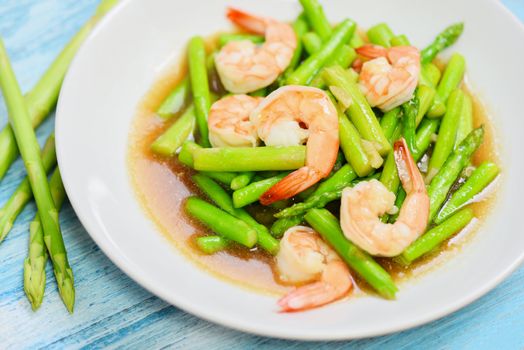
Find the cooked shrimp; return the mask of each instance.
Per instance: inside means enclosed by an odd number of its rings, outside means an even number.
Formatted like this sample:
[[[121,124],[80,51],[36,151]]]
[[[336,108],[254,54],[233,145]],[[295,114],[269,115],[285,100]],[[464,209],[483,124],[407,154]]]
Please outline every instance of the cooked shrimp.
[[[216,56],[216,69],[225,88],[229,91],[235,93],[248,93],[267,86],[274,82],[281,73],[286,69],[290,62],[297,44],[297,39],[293,28],[288,24],[269,18],[257,16],[229,7],[227,15],[230,20],[247,31],[265,36],[265,42],[261,45],[257,45],[248,40],[238,41],[233,41],[225,45]]]
[[[295,226],[286,231],[280,243],[280,250],[276,257],[277,267],[281,280],[291,283],[310,283],[295,289],[279,300],[278,304],[282,307],[282,311],[297,311],[317,307],[339,299],[349,292],[352,286],[352,281],[348,267],[339,257],[321,238],[313,229],[303,226]]]
[[[256,147],[258,143],[258,138],[256,129],[249,117],[251,113],[260,103],[263,98],[259,97],[253,97],[246,95],[232,95],[223,98],[215,102],[211,107],[208,118],[209,136],[210,143],[214,147]]]
[[[390,257],[398,255],[423,233],[428,223],[429,209],[429,199],[423,178],[407,147],[405,140],[401,139],[394,144],[395,159],[400,179],[407,194],[404,203],[400,209],[399,217],[394,224],[381,223],[380,216],[394,209],[395,195],[391,192],[380,182],[376,180],[362,182],[351,188],[343,189],[340,212],[341,226],[346,237],[361,248],[373,255]]]
[[[416,47],[406,46],[393,47],[388,49],[380,46],[370,45],[364,45],[356,50],[363,57],[371,59],[363,64],[360,72],[359,83],[361,90],[364,94],[372,107],[378,106],[382,111],[386,112],[408,101],[412,98],[419,79],[420,71],[420,56],[419,51]]]
[[[338,122],[337,110],[328,96],[323,90],[310,87],[289,85],[277,89],[264,99],[251,115],[251,119],[257,128],[258,136],[264,141],[267,146],[284,146],[299,145],[307,141],[306,162],[305,166],[293,172],[284,178],[261,196],[260,200],[262,204],[267,205],[279,200],[289,198],[310,187],[329,174],[333,167],[336,160],[339,145]]]

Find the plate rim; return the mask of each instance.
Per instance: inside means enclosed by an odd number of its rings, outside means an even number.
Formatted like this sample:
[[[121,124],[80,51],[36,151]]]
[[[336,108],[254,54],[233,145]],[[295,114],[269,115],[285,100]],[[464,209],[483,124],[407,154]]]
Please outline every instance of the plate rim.
[[[421,326],[440,319],[457,311],[476,301],[487,294],[502,282],[524,262],[524,251],[510,264],[494,278],[488,281],[481,286],[444,308],[426,316],[396,323],[388,328],[380,330],[372,330],[355,335],[349,335],[342,331],[325,333],[319,332],[312,334],[290,334],[288,330],[261,329],[223,315],[208,313],[194,304],[185,300],[175,300],[174,294],[168,295],[154,285],[154,281],[132,269],[132,264],[122,252],[113,249],[114,245],[97,232],[98,228],[85,215],[79,208],[79,203],[82,199],[73,195],[74,191],[70,187],[70,183],[66,170],[62,175],[63,184],[72,207],[78,219],[91,238],[105,255],[122,271],[135,282],[152,294],[161,299],[165,302],[195,316],[215,324],[239,331],[272,338],[307,341],[328,341],[360,339],[387,335]],[[57,161],[61,169],[65,169],[63,158],[64,149],[59,132],[62,118],[62,92],[68,85],[71,78],[70,72],[76,67],[78,59],[83,53],[87,45],[102,29],[123,8],[135,0],[121,0],[114,8],[110,10],[87,37],[75,56],[64,79],[58,100],[56,110],[55,129]],[[483,0],[496,6],[500,12],[518,28],[524,37],[524,24],[503,4],[497,0]]]

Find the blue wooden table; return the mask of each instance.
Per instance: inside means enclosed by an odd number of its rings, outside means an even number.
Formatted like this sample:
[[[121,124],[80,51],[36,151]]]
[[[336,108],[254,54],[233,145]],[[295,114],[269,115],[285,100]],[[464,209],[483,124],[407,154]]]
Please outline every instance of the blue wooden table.
[[[76,279],[77,301],[74,315],[68,315],[59,298],[51,270],[48,268],[48,281],[43,305],[38,312],[33,313],[25,297],[22,286],[22,268],[27,249],[28,225],[36,210],[32,203],[22,213],[11,232],[0,247],[0,348],[103,348],[108,347],[139,348],[208,348],[241,349],[258,347],[263,348],[310,348],[311,344],[270,339],[237,332],[199,319],[163,302],[140,287],[114,266],[96,246],[79,222],[70,206],[66,205],[61,215],[64,236]],[[315,348],[412,348],[479,348],[524,349],[524,266],[489,294],[467,307],[445,318],[411,330],[378,338],[348,342],[315,343]],[[0,34],[4,38],[23,91],[28,91],[65,44],[94,10],[98,0],[0,0]],[[25,175],[23,164],[19,159],[0,184],[0,205],[7,199]],[[524,21],[524,0],[504,0],[505,4]],[[52,129],[54,121],[51,117],[38,129],[37,136],[42,143]],[[4,125],[7,120],[3,101],[0,105],[0,125]]]

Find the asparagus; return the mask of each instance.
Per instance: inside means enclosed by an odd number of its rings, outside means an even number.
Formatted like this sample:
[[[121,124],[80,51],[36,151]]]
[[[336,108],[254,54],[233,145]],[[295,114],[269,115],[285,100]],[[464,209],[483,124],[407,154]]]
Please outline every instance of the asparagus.
[[[343,188],[351,185],[352,181],[356,179],[357,174],[349,164],[346,164],[328,178],[322,182],[306,201],[307,202],[312,200],[311,198],[318,198],[327,193],[335,191],[340,188]],[[271,232],[274,236],[278,237],[282,236],[287,229],[301,223],[304,219],[303,214],[295,216],[279,218],[271,227]]]
[[[383,297],[390,299],[394,299],[397,289],[391,277],[379,264],[375,262],[371,256],[346,239],[341,229],[338,221],[330,212],[325,209],[311,209],[305,216],[306,221],[333,247],[343,260]]]
[[[196,197],[189,197],[186,202],[185,207],[188,214],[202,223],[216,233],[228,239],[239,243],[251,249],[257,242],[257,231],[243,221],[212,205],[203,200]]]
[[[314,32],[308,32],[302,36],[302,42],[305,49],[308,54],[311,55],[318,51],[322,46],[322,40],[319,35],[318,35]]]
[[[441,80],[437,88],[437,96],[441,99],[443,103],[447,103],[447,101],[451,93],[455,90],[462,80],[464,74],[465,68],[465,60],[463,56],[457,53],[455,53],[450,60],[445,70]],[[433,117],[439,116],[435,110],[436,106],[432,106],[428,112],[428,116]]]
[[[295,34],[297,38],[297,45],[294,52],[290,62],[288,66],[278,79],[278,85],[280,86],[285,85],[286,80],[293,72],[300,61],[303,52],[302,37],[308,30],[308,24],[304,14],[302,12],[292,24]]]
[[[369,41],[374,44],[386,47],[390,47],[390,42],[394,37],[393,33],[389,26],[385,23],[380,23],[368,29],[367,34]]]
[[[9,120],[27,171],[28,177],[41,218],[46,245],[52,260],[60,294],[68,310],[73,312],[74,298],[73,274],[68,262],[67,256],[58,220],[58,212],[53,202],[39,150],[38,144],[24,100],[14,74],[2,41],[0,39],[0,84],[8,110]]]
[[[437,174],[432,180],[428,188],[428,194],[430,201],[430,208],[429,221],[431,222],[439,210],[445,200],[450,188],[457,179],[464,168],[469,162],[471,157],[482,142],[484,133],[483,127],[482,126],[472,131],[472,132],[466,137],[455,151],[453,151]]]
[[[183,108],[189,96],[189,91],[190,87],[188,78],[184,78],[177,86],[166,98],[158,109],[157,114],[164,119],[168,119],[180,112]]]
[[[458,125],[462,114],[465,96],[461,90],[457,89],[450,96],[447,106],[447,111],[443,118],[439,129],[437,141],[428,165],[427,178],[429,181],[438,172],[454,148]]]
[[[420,85],[417,89],[416,96],[419,101],[419,105],[418,112],[416,116],[416,126],[418,126],[427,112],[434,102],[434,99],[436,94],[436,90],[431,87],[424,85]]]
[[[389,111],[384,114],[380,121],[380,125],[387,140],[391,143],[395,141],[392,138],[396,128],[397,128],[401,114],[401,107],[397,107]]]
[[[358,85],[354,83],[343,68],[338,66],[323,69],[323,77],[332,91],[334,86],[344,91],[351,101],[347,112],[349,117],[359,132],[363,139],[377,143],[377,150],[382,156],[386,155],[391,150],[391,146],[386,138],[374,113]]]
[[[359,176],[367,176],[373,169],[369,159],[362,146],[360,135],[354,125],[348,120],[346,116],[340,113],[339,116],[339,130],[340,146],[348,162]]]
[[[435,58],[441,51],[455,43],[462,33],[464,28],[464,23],[458,23],[452,25],[448,27],[436,37],[434,41],[427,47],[421,51],[421,61],[423,64],[432,62]]]
[[[397,35],[390,39],[390,45],[393,46],[409,46],[411,45],[409,40],[406,35]]]
[[[211,235],[209,236],[204,236],[196,238],[196,243],[199,249],[206,254],[213,254],[217,252],[226,249],[230,245],[230,241],[220,236],[216,235]]]
[[[193,97],[193,101],[195,109],[196,121],[199,132],[199,143],[204,147],[211,147],[208,137],[208,130],[207,119],[211,103],[206,62],[206,50],[204,41],[202,37],[196,36],[190,40],[188,47],[188,51],[189,73]]]
[[[246,223],[257,232],[258,240],[258,244],[264,249],[270,253],[275,254],[278,252],[279,242],[271,236],[267,228],[259,223],[243,209],[237,208],[234,207],[233,202],[230,196],[226,191],[210,178],[200,174],[198,174],[193,176],[193,180],[202,191],[221,209]]]
[[[221,48],[227,44],[234,41],[243,41],[247,40],[252,42],[256,44],[259,44],[264,42],[264,37],[260,35],[250,34],[240,34],[224,33],[219,36],[219,47]]]
[[[232,190],[237,190],[242,188],[246,186],[251,182],[255,175],[255,172],[250,171],[252,172],[245,172],[241,173],[234,178],[231,182],[230,186]]]
[[[233,192],[233,202],[235,208],[240,208],[255,202],[259,200],[260,196],[285,177],[288,173],[284,173],[279,175],[258,181],[252,183],[247,186]]]
[[[466,181],[457,191],[453,193],[449,200],[445,204],[436,217],[434,221],[437,225],[441,223],[474,198],[474,196],[482,191],[496,178],[500,171],[499,167],[495,164],[491,162],[483,162],[479,167],[475,169],[470,177]]]
[[[349,43],[350,47],[354,48],[355,49],[360,47],[364,45],[365,43],[361,36],[358,32],[358,30],[356,30],[351,38]]]
[[[357,55],[356,51],[348,45],[343,45],[342,47],[333,53],[333,54],[326,62],[324,66],[315,76],[310,82],[310,86],[316,87],[321,89],[325,89],[326,85],[323,76],[323,71],[326,67],[330,67],[338,65],[343,68],[348,68],[355,59],[356,59]],[[358,78],[358,73],[356,78],[351,75],[351,81],[357,82]]]
[[[419,161],[426,152],[430,145],[432,137],[436,132],[440,124],[439,120],[433,119],[423,119],[417,131],[416,138],[416,148],[412,155],[415,161]]]
[[[43,229],[38,212],[30,225],[29,249],[28,256],[24,261],[24,290],[34,310],[39,308],[43,300],[46,280],[46,275],[45,268],[48,256],[45,246]],[[59,170],[57,167],[50,178],[49,184],[53,200],[58,210],[61,208],[66,196]]]
[[[157,154],[168,157],[174,156],[177,150],[187,139],[194,129],[195,123],[195,114],[194,107],[190,106],[176,122],[155,140],[151,145],[151,150]]]
[[[474,128],[473,121],[473,105],[471,97],[465,94],[464,97],[463,108],[458,123],[456,136],[455,141],[454,148],[455,150],[464,139]]]
[[[356,28],[356,24],[350,20],[344,20],[338,25],[329,39],[322,45],[321,49],[303,61],[295,71],[289,75],[286,81],[286,85],[307,85],[318,71],[321,69],[333,54],[335,52],[349,40]]]
[[[2,209],[0,209],[0,243],[5,238],[11,229],[17,217],[33,196],[29,182],[29,178],[25,178],[20,184],[13,194],[8,200]],[[51,134],[42,149],[42,160],[44,168],[46,172],[50,171],[56,164],[56,154],[54,134]]]
[[[201,149],[202,147],[192,141],[187,141],[182,144],[178,159],[181,163],[191,168],[194,168],[193,154],[197,149]],[[233,180],[237,177],[237,173],[227,172],[222,172],[208,171],[203,173],[209,177],[222,183],[228,186],[230,186]]]
[[[304,220],[304,219],[303,215],[298,215],[300,216],[297,216],[281,218],[275,221],[272,225],[270,230],[272,235],[275,237],[279,238],[283,236],[286,231],[290,228],[301,224]]]
[[[294,170],[304,166],[306,153],[306,146],[290,146],[288,147],[267,147],[245,148],[220,148],[196,149],[193,154],[194,162],[194,167],[196,170],[209,171],[254,171],[279,170]]]
[[[418,112],[419,106],[419,101],[416,95],[411,100],[407,102],[402,105],[403,117],[402,133],[411,154],[415,151],[416,147],[415,143],[416,129],[416,120]]]
[[[67,45],[60,53],[33,88],[25,97],[25,101],[33,128],[39,126],[49,113],[56,103],[62,83],[63,79],[72,60],[83,42],[101,18],[116,4],[116,0],[102,0],[92,18],[88,20],[75,36],[71,39]],[[10,126],[6,125],[0,132],[0,174],[0,179],[2,179],[12,163],[15,161],[18,155],[18,150],[14,134]]]
[[[426,63],[428,64],[423,64],[421,67],[421,73],[425,79],[426,79],[427,83],[426,85],[432,87],[436,87],[440,81],[441,75],[442,74],[440,70],[435,64],[431,63]]]
[[[331,36],[333,32],[331,25],[326,16],[322,7],[317,0],[299,0],[304,10],[304,13],[308,21],[312,28],[318,35],[322,41],[327,41]]]
[[[432,228],[420,237],[407,248],[400,256],[400,261],[406,264],[408,264],[434,249],[444,241],[457,232],[461,230],[473,219],[474,215],[473,210],[469,208],[465,208],[450,217],[439,225]]]

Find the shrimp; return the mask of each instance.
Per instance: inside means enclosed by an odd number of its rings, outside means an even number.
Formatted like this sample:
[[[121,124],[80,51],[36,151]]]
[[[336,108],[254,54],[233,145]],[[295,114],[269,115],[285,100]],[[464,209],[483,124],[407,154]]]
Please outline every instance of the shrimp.
[[[410,46],[405,46],[393,47],[388,49],[380,46],[370,45],[365,45],[357,49],[359,55],[372,59],[362,64],[359,80],[359,87],[372,107],[378,106],[382,111],[386,112],[408,101],[412,98],[419,79],[420,71],[420,54],[417,48]]]
[[[345,188],[342,193],[340,212],[341,226],[346,237],[354,243],[372,255],[390,257],[398,255],[423,233],[428,223],[429,211],[429,199],[423,178],[407,147],[405,140],[401,139],[394,144],[394,154],[400,179],[407,194],[404,203],[400,209],[399,217],[394,224],[382,223],[379,217],[394,208],[395,195],[377,180],[365,181],[358,184],[352,188]]]
[[[310,283],[294,289],[288,294],[279,300],[278,304],[282,307],[282,311],[297,311],[317,307],[339,299],[349,292],[352,286],[352,279],[348,267],[340,258],[321,238],[313,229],[303,226],[295,226],[286,231],[280,243],[280,250],[276,257],[277,267],[281,280],[290,283]]]
[[[291,173],[263,194],[259,199],[262,204],[267,205],[279,200],[289,198],[310,187],[329,174],[333,167],[336,160],[339,145],[338,116],[336,108],[326,93],[322,90],[310,87],[289,85],[280,88],[268,95],[252,113],[250,118],[257,128],[258,136],[269,146],[284,146],[299,145],[306,141],[306,165]]]
[[[247,40],[233,41],[225,45],[215,57],[216,68],[224,87],[229,91],[235,93],[248,93],[265,87],[273,83],[282,72],[286,69],[290,62],[297,45],[297,39],[293,28],[288,24],[269,18],[257,16],[229,7],[227,15],[231,21],[248,31],[265,36],[265,42],[261,45],[257,45]]]
[[[232,95],[223,98],[215,102],[211,107],[208,118],[209,136],[210,143],[214,147],[256,147],[259,141],[255,127],[249,118],[251,113],[260,103],[263,98],[259,97],[253,97],[246,95]]]

